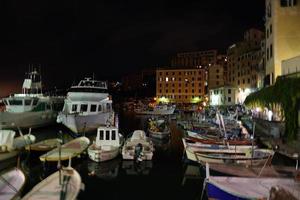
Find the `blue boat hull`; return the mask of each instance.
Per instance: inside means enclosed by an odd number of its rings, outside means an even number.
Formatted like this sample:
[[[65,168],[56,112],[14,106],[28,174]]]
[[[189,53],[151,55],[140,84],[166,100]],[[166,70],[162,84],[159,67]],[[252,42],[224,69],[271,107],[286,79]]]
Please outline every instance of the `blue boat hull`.
[[[223,190],[208,182],[207,183],[206,187],[207,193],[207,195],[209,199],[224,200],[247,200],[247,198],[242,198],[229,193]]]

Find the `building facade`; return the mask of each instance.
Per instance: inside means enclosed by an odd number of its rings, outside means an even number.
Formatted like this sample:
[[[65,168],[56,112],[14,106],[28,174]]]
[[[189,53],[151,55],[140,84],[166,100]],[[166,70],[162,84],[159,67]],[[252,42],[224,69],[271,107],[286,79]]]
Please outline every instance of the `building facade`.
[[[209,97],[210,105],[214,106],[227,105],[234,105],[237,91],[237,88],[236,88],[232,86],[225,86],[227,85],[212,89],[209,90]]]
[[[266,52],[265,56],[266,60],[266,76],[265,81],[267,85],[271,85],[275,83],[277,77],[281,75],[281,65],[282,61],[299,55],[300,53],[300,25],[299,21],[300,17],[300,1],[294,0],[266,0],[266,13],[265,20],[266,18],[265,26],[266,36],[265,34],[266,46]]]
[[[245,99],[249,94],[257,89],[259,76],[258,75],[260,70],[259,66],[265,53],[261,49],[262,42],[264,38],[263,32],[256,29],[250,29],[244,33],[244,40],[233,45],[228,48],[227,55],[228,60],[227,65],[227,78],[228,84],[236,88],[238,88],[235,100],[235,103],[243,103]]]
[[[208,68],[208,86],[209,90],[220,87],[220,86],[224,86],[225,82],[224,77],[224,66],[220,64],[214,64]]]
[[[217,50],[208,50],[206,51],[200,51],[188,52],[178,53],[174,56],[171,59],[171,66],[174,67],[201,67],[199,66],[206,68],[211,65],[216,64],[217,60]]]
[[[200,102],[203,98],[205,94],[205,69],[185,68],[181,69],[175,68],[166,68],[162,69],[156,69],[156,95],[157,101],[162,102],[169,103],[196,103]]]
[[[281,70],[281,75],[289,75],[293,74],[300,73],[300,53],[299,56],[298,56],[285,60],[282,61]]]

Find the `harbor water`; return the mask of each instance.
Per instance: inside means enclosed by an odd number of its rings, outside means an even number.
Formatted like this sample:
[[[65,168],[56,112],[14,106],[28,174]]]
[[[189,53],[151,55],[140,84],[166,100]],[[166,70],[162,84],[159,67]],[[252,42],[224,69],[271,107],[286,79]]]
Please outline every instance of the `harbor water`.
[[[87,155],[83,155],[79,158],[73,159],[72,165],[80,174],[85,187],[79,194],[78,199],[86,199],[88,198],[117,200],[118,199],[181,199],[201,199],[202,188],[205,172],[199,168],[197,164],[191,164],[184,161],[183,154],[183,147],[181,139],[182,135],[182,131],[176,127],[176,121],[171,121],[170,124],[172,132],[170,140],[166,141],[153,141],[155,145],[155,150],[153,160],[136,164],[132,161],[126,161],[122,160],[121,155],[117,158],[108,162],[97,163],[89,159]],[[57,170],[56,163],[51,165],[49,163],[43,164],[39,161],[38,156],[24,151],[21,157],[21,165],[28,178],[23,194],[26,194],[32,187],[52,173]],[[119,112],[119,127],[120,131],[125,137],[138,128],[146,131],[148,116],[136,116],[132,113]],[[32,133],[37,137],[37,141],[44,139],[60,137],[64,139],[72,138],[69,130],[58,124],[52,126],[33,130]],[[92,141],[97,132],[85,135]]]

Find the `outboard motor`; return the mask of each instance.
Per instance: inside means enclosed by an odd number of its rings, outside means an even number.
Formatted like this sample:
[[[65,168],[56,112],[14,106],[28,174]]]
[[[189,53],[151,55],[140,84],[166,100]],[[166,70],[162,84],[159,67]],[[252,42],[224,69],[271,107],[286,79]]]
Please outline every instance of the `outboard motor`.
[[[138,143],[135,147],[135,151],[134,158],[135,162],[140,162],[144,159],[142,159],[143,155],[143,151],[142,153],[143,147],[141,143]]]

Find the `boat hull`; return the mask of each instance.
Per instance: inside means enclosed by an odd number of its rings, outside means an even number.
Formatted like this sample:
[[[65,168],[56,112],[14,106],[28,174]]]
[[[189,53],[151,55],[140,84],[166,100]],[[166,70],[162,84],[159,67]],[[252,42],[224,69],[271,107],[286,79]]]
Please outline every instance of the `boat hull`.
[[[171,132],[170,131],[170,130],[162,132],[151,131],[149,128],[148,133],[149,131],[149,136],[152,138],[160,139],[164,139],[169,138]]]
[[[246,198],[239,197],[235,195],[229,193],[221,189],[210,183],[207,183],[206,187],[208,199],[211,200],[216,200],[220,199],[225,200],[248,200],[250,199]]]
[[[89,158],[94,161],[97,162],[101,162],[109,160],[111,160],[117,157],[119,153],[120,152],[119,147],[113,147],[112,145],[110,150],[106,150],[98,148],[97,148],[95,144],[92,144],[88,149]]]
[[[39,157],[41,161],[45,162],[46,161],[58,161],[59,159],[63,161],[63,160],[67,160],[70,158],[72,158],[80,155],[83,151],[87,149],[90,142],[88,138],[84,137],[79,137],[61,146],[61,153],[59,153],[59,148],[56,148]]]
[[[26,180],[24,173],[19,169],[15,168],[14,168],[0,174],[0,177],[7,181],[9,184],[6,183],[1,181],[0,186],[0,199],[6,200],[7,199],[19,199],[22,190],[25,184]]]
[[[97,130],[98,127],[106,125],[109,119],[111,118],[112,114],[111,112],[104,112],[106,113],[102,113],[90,115],[68,114],[60,113],[57,118],[57,122],[61,123],[71,130],[72,132],[77,133],[91,132]]]
[[[26,128],[35,128],[42,127],[53,124],[56,122],[57,114],[57,112],[53,111],[41,111],[37,112],[28,112],[16,113],[4,112],[0,112],[0,127],[4,129],[9,129]]]

